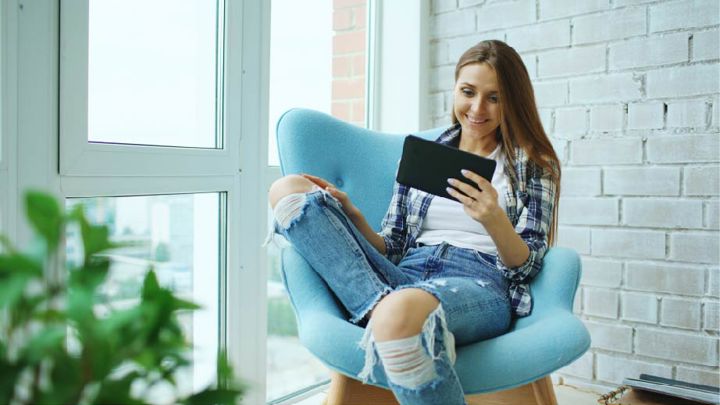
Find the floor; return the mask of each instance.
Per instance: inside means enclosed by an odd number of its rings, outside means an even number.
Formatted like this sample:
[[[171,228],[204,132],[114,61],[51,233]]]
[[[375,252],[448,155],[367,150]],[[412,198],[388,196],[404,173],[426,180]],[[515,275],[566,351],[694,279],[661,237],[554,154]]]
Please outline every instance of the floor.
[[[558,405],[597,405],[597,399],[599,398],[600,394],[588,390],[584,388],[579,388],[567,385],[555,385],[555,391],[558,402]],[[297,405],[321,405],[327,393],[323,392],[294,404]]]

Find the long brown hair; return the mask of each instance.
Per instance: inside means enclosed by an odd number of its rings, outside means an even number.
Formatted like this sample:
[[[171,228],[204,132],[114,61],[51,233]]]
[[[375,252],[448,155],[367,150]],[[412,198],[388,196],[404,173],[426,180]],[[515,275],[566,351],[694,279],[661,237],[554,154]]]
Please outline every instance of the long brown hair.
[[[500,115],[499,141],[502,142],[504,151],[509,163],[510,175],[516,179],[514,149],[519,146],[528,156],[529,160],[540,168],[550,173],[556,190],[554,200],[551,227],[548,237],[548,245],[553,246],[557,233],[557,213],[559,201],[561,172],[559,160],[545,131],[540,120],[532,86],[527,70],[518,53],[510,46],[500,40],[485,40],[470,48],[460,57],[455,69],[455,79],[456,83],[461,69],[469,64],[485,63],[495,71],[499,85]],[[453,124],[459,122],[452,108],[451,116]]]

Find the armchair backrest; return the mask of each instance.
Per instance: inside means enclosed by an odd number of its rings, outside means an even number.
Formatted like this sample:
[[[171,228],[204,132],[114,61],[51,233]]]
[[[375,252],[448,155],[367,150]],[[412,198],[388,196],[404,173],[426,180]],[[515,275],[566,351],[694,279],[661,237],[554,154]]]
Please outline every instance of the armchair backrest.
[[[377,231],[386,212],[391,198],[395,175],[401,154],[403,141],[406,135],[383,133],[363,129],[320,112],[304,109],[292,109],[284,114],[278,121],[276,133],[280,155],[281,170],[284,175],[302,173],[317,175],[328,180],[350,195],[351,200],[363,213],[371,226]],[[429,139],[435,139],[443,129],[439,128],[414,134]]]

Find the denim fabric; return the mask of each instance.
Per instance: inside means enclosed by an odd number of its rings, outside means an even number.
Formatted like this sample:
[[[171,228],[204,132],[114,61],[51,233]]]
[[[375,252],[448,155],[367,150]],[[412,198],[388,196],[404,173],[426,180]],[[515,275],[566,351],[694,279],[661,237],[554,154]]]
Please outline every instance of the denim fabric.
[[[463,392],[452,365],[454,361],[454,348],[445,348],[448,339],[459,345],[497,336],[508,330],[511,319],[511,307],[508,292],[509,282],[497,269],[494,256],[449,245],[417,246],[409,249],[397,266],[373,247],[344,213],[339,202],[326,191],[320,189],[301,195],[287,196],[276,205],[275,232],[283,235],[325,281],[348,312],[351,322],[358,324],[383,296],[393,291],[405,288],[419,288],[432,294],[440,301],[440,306],[429,317],[423,329],[423,344],[434,361],[437,378],[415,389],[408,389],[388,382],[401,404],[464,404]],[[279,221],[278,209],[285,209],[283,200],[292,196],[296,206],[290,217],[286,215]],[[367,350],[375,359],[371,343]],[[375,364],[365,364],[373,369]]]

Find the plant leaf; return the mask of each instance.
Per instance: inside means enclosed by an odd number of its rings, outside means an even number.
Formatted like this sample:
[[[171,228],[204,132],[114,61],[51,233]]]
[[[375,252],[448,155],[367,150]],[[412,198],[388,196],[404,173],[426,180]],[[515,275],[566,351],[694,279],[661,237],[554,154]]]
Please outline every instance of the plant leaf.
[[[15,248],[9,239],[4,235],[0,235],[0,245],[6,252],[11,254],[16,253],[16,249]]]
[[[242,395],[242,391],[230,389],[222,389],[208,388],[191,396],[182,401],[183,404],[190,405],[197,405],[220,404],[235,405],[237,401]]]
[[[63,346],[66,334],[66,327],[63,325],[56,325],[47,327],[36,334],[29,340],[19,356],[32,365],[39,363],[43,358],[50,357],[54,354],[64,350]]]
[[[144,279],[142,290],[142,300],[153,300],[157,295],[161,289],[154,270],[151,269],[146,275]]]
[[[176,310],[195,310],[200,309],[203,307],[191,301],[185,300],[176,297],[172,297],[174,298],[173,303],[173,308]]]
[[[85,262],[85,265],[81,268],[70,271],[70,284],[71,288],[83,288],[94,291],[104,282],[109,272],[111,261],[106,257],[99,257],[95,256],[90,260]]]
[[[26,192],[25,196],[26,208],[26,214],[35,231],[39,233],[44,239],[47,244],[49,251],[54,251],[59,245],[62,228],[63,218],[62,210],[55,198],[50,195],[43,192],[35,191],[31,190]]]
[[[115,246],[109,241],[109,230],[107,226],[103,225],[96,225],[90,224],[81,211],[78,218],[80,224],[83,243],[85,260],[87,261],[91,256],[112,248]]]
[[[0,255],[0,276],[6,274],[10,275],[20,273],[25,273],[37,277],[42,277],[43,274],[42,265],[32,258],[18,253],[7,255]]]
[[[22,297],[26,287],[32,278],[29,276],[23,274],[19,274],[4,280],[0,284],[0,309],[9,307],[12,308]]]

